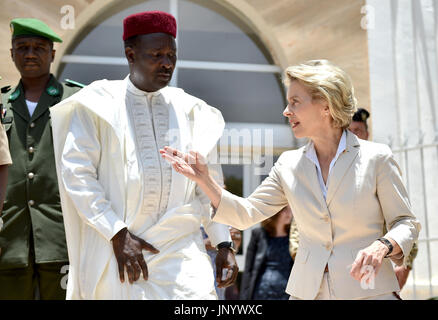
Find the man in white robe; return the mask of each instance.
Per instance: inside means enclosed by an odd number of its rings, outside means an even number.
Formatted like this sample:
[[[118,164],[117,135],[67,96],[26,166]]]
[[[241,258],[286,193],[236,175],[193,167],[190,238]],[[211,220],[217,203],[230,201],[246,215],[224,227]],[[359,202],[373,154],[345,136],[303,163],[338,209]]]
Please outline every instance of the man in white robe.
[[[224,127],[224,121],[219,111],[180,89],[167,87],[176,63],[176,23],[174,18],[166,13],[154,11],[131,15],[124,20],[125,53],[129,63],[130,75],[121,81],[96,81],[51,109],[55,155],[70,263],[66,299],[216,299],[213,271],[210,258],[206,253],[200,230],[201,223],[218,251],[216,280],[222,288],[235,282],[238,271],[228,227],[211,221],[209,214],[209,200],[195,184],[172,170],[159,154],[159,149],[169,144],[184,150],[194,149],[208,157],[213,154]],[[222,178],[221,167],[217,165],[210,165],[220,183]]]

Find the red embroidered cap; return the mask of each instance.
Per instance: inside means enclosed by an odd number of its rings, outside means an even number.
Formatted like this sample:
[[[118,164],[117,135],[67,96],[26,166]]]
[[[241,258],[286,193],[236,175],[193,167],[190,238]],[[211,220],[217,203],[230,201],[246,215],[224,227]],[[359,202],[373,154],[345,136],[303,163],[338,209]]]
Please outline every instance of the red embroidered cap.
[[[176,33],[177,27],[175,18],[170,14],[165,12],[159,11],[146,11],[130,15],[124,19],[123,24],[123,41],[129,38],[137,35],[155,33],[166,33],[171,35],[176,39]]]

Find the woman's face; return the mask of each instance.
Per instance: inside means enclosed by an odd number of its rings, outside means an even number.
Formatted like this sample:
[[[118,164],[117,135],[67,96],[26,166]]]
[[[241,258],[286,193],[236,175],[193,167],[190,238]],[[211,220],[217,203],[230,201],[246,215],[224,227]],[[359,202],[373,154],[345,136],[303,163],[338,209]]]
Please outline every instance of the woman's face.
[[[312,138],[325,128],[324,123],[326,122],[329,115],[329,110],[327,102],[321,99],[315,100],[312,101],[312,98],[305,87],[298,80],[293,80],[288,89],[287,96],[288,104],[282,114],[287,117],[291,126],[293,132],[296,138],[300,138],[307,137]]]

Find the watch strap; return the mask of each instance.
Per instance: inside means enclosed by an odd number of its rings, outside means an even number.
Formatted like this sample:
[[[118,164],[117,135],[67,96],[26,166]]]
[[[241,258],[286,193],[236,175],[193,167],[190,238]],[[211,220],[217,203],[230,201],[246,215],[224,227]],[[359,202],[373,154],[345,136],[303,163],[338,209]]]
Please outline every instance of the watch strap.
[[[234,243],[231,241],[226,241],[219,243],[216,247],[217,250],[224,248],[226,248],[230,249],[234,252],[236,251],[234,247]]]
[[[387,254],[386,254],[385,258],[390,257],[388,256],[392,253],[393,249],[393,246],[389,240],[385,238],[381,237],[383,238],[376,239],[388,247],[388,249],[389,249]]]

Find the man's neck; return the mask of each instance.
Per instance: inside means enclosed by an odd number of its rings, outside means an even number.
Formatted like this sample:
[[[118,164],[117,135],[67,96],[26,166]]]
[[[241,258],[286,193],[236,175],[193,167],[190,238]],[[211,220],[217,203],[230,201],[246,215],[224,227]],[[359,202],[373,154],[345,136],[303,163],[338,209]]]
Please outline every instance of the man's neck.
[[[33,78],[26,77],[22,77],[21,80],[25,93],[25,95],[26,99],[30,101],[37,102],[44,91],[50,78],[50,73],[39,77],[31,77]]]
[[[153,88],[148,87],[141,83],[141,81],[137,81],[137,80],[133,74],[130,74],[129,77],[129,79],[134,86],[138,89],[144,92],[150,93],[155,92],[159,90],[161,89]]]

